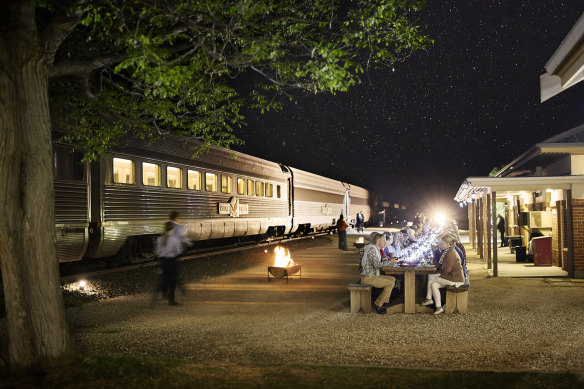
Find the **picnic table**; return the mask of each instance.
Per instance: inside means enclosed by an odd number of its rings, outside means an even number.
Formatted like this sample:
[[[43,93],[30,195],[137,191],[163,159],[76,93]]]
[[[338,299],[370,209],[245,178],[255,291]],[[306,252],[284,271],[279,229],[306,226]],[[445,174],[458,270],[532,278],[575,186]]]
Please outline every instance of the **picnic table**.
[[[417,304],[416,303],[416,275],[424,275],[436,273],[436,267],[434,266],[420,267],[411,265],[401,264],[398,266],[389,266],[380,268],[387,274],[392,275],[399,275],[403,274],[404,278],[404,303],[390,307],[387,311],[390,312],[402,312],[406,313],[427,312],[431,312],[434,308]]]

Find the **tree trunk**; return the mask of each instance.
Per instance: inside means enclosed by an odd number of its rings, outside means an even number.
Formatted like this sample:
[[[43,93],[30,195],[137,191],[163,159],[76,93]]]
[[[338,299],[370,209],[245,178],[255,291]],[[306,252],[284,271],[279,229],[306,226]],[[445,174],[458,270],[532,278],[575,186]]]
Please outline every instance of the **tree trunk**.
[[[35,25],[34,9],[29,1],[14,1],[0,6],[0,100],[0,170],[4,179],[0,191],[0,206],[2,210],[0,221],[0,260],[6,307],[10,363],[14,369],[41,368],[69,362],[75,357],[74,347],[65,320],[64,305],[60,290],[58,264],[56,253],[53,190],[53,175],[49,110],[47,70]]]

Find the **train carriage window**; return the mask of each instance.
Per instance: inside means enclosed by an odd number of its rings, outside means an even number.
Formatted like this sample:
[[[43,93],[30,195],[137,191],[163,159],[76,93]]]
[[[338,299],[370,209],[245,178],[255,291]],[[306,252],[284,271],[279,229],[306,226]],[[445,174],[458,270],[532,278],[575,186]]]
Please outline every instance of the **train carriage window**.
[[[54,174],[56,179],[67,180],[84,180],[84,165],[82,161],[83,154],[78,152],[74,152],[69,148],[54,146]]]
[[[142,165],[143,185],[152,186],[161,186],[160,173],[160,166],[156,164],[148,163],[144,162]]]
[[[232,177],[230,176],[222,175],[221,178],[221,192],[229,194],[232,193]]]
[[[270,183],[266,183],[265,187],[266,189],[266,197],[273,197],[273,184]]]
[[[213,173],[206,172],[205,175],[205,190],[209,192],[216,192],[218,187],[218,175]]]
[[[279,185],[277,185],[277,198],[281,198],[281,186]]]
[[[237,193],[240,195],[245,195],[246,193],[246,180],[241,178],[237,178]]]
[[[170,188],[182,188],[182,169],[175,167],[168,166],[167,169],[167,187]]]
[[[130,184],[134,184],[134,161],[130,160],[118,158],[113,158],[113,179],[114,183]]]
[[[199,190],[201,190],[202,186],[201,181],[202,177],[201,172],[192,170],[188,170],[188,189]]]
[[[256,184],[256,195],[259,196],[264,196],[264,183],[259,181],[257,181]]]
[[[248,178],[247,183],[247,194],[251,196],[253,196],[255,193],[255,184],[253,180],[249,180]]]

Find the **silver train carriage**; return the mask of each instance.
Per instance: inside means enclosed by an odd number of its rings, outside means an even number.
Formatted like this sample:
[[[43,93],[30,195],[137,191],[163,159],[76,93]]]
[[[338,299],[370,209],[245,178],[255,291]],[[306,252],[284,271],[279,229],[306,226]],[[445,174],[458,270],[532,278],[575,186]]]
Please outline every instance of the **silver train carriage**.
[[[179,211],[188,236],[192,241],[251,236],[280,236],[333,229],[341,212],[348,218],[359,210],[365,214],[365,220],[369,220],[374,199],[366,189],[223,148],[213,147],[208,152],[192,158],[195,142],[186,138],[172,136],[154,143],[141,140],[133,140],[97,162],[82,165],[80,153],[73,153],[69,146],[57,143],[56,139],[63,134],[57,134],[53,144],[55,171],[55,210],[59,262],[66,262],[89,258],[117,257],[131,262],[146,260],[153,256],[154,239],[163,232],[163,225],[172,210]]]

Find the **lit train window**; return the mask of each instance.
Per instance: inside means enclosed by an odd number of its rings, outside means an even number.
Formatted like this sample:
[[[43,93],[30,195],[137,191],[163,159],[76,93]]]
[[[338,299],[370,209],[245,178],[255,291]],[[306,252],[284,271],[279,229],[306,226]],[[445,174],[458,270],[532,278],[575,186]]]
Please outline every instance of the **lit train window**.
[[[246,180],[241,178],[237,178],[237,193],[240,195],[245,195],[246,193]]]
[[[266,183],[266,187],[265,185],[266,191],[266,197],[273,197],[273,184],[269,183]]]
[[[134,184],[134,166],[133,161],[124,159],[117,158],[113,158],[113,179],[114,183]]]
[[[168,166],[167,169],[167,187],[172,188],[182,188],[182,169],[176,167],[172,167]]]
[[[232,177],[230,176],[222,175],[221,178],[221,192],[229,194],[232,193]]]
[[[256,184],[256,195],[259,196],[264,196],[264,183],[259,181],[257,181]]]
[[[207,172],[206,174],[205,172],[205,190],[209,192],[216,192],[218,187],[218,178],[217,174]]]
[[[160,181],[160,169],[159,165],[155,164],[149,163],[144,162],[142,165],[143,185],[152,186],[160,186],[161,182]]]
[[[247,189],[248,195],[249,195],[253,196],[255,193],[255,184],[253,180],[249,180],[248,178],[247,183]]]
[[[277,198],[281,198],[281,189],[280,185],[277,185]]]
[[[188,189],[199,190],[201,190],[202,184],[201,185],[201,180],[202,176],[200,172],[192,170],[188,170]]]

